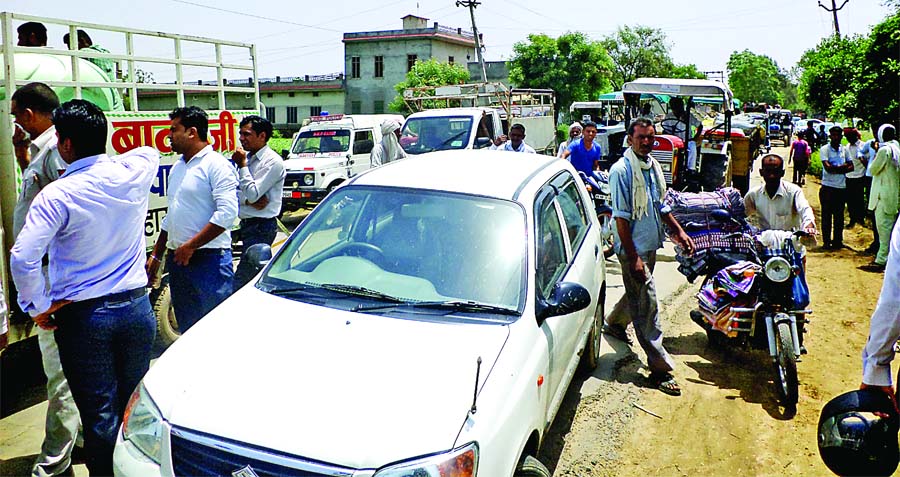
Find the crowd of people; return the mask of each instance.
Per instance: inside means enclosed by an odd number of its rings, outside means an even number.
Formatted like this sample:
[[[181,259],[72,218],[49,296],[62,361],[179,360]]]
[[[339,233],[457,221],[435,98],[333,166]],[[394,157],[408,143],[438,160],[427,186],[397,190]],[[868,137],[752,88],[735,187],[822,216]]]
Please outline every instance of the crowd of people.
[[[148,367],[157,325],[146,290],[166,259],[174,307],[182,333],[253,277],[255,270],[242,259],[235,272],[232,262],[232,227],[238,217],[242,249],[261,243],[272,245],[276,234],[285,174],[282,158],[266,145],[273,132],[271,122],[258,116],[245,116],[239,124],[240,146],[228,160],[209,145],[207,113],[198,107],[180,107],[171,112],[168,138],[177,157],[168,178],[168,211],[152,254],[147,259],[144,233],[150,190],[159,170],[159,152],[144,146],[112,158],[106,154],[109,123],[101,109],[86,100],[72,100],[61,104],[55,92],[43,83],[30,83],[17,89],[10,101],[16,127],[12,140],[22,179],[13,219],[14,245],[10,253],[12,313],[30,317],[37,325],[49,403],[42,449],[33,469],[33,476],[58,475],[69,470],[76,442],[83,441],[86,462],[92,475],[112,475],[112,453],[127,401]],[[8,327],[4,308],[0,331],[5,347]]]

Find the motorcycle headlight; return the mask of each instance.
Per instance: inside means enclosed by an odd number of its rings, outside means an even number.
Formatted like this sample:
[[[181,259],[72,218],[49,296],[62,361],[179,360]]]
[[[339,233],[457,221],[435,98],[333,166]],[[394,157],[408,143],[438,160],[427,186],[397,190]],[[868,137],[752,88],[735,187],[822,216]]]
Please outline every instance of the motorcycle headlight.
[[[158,464],[160,463],[163,437],[165,431],[161,414],[157,407],[145,390],[144,385],[141,383],[131,396],[124,412],[123,425],[123,438],[130,442],[149,458]]]
[[[314,175],[312,174],[305,174],[303,177],[303,181],[306,186],[312,186],[314,183]]]
[[[473,477],[477,475],[478,447],[474,442],[467,445],[442,454],[405,462],[385,468],[375,473],[374,477]]]
[[[768,260],[765,265],[765,274],[768,279],[774,282],[784,282],[792,275],[792,268],[788,260],[782,257],[773,257]]]

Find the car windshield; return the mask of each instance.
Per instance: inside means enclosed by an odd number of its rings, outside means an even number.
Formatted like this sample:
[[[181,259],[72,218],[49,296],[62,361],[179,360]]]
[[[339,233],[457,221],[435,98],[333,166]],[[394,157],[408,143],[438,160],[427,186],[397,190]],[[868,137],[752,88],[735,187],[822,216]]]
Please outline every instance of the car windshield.
[[[333,129],[329,130],[309,130],[300,132],[293,145],[291,152],[294,154],[313,153],[344,152],[348,151],[350,140],[350,130],[344,129]]]
[[[425,117],[408,119],[402,130],[400,140],[401,147],[409,154],[419,154],[439,150],[464,149],[468,144],[473,118],[463,116],[449,116],[447,117]]]
[[[273,260],[258,285],[260,289],[275,294],[323,289],[342,292],[362,303],[381,302],[407,304],[430,304],[449,302],[492,307],[514,313],[524,309],[526,233],[525,216],[522,208],[513,202],[468,195],[418,190],[361,186],[348,186],[336,190],[314,210]]]

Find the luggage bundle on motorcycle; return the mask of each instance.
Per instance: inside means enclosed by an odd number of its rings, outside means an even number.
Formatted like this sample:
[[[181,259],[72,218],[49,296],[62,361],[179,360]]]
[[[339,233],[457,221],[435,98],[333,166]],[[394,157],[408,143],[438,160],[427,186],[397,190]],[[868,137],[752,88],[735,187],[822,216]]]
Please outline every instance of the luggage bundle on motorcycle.
[[[699,276],[717,271],[730,264],[751,259],[753,255],[751,248],[753,245],[746,235],[753,235],[753,228],[746,222],[743,198],[736,188],[723,188],[715,191],[695,193],[681,192],[669,189],[663,201],[664,206],[670,208],[672,214],[694,242],[694,252],[688,256],[676,247],[676,259],[679,263],[678,269],[691,283]]]

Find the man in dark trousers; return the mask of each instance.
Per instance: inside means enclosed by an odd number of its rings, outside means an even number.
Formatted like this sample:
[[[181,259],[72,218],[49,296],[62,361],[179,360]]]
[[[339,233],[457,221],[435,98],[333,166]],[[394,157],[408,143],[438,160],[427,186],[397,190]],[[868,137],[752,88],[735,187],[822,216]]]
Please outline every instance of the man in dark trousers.
[[[143,147],[113,158],[106,156],[107,120],[98,107],[84,100],[71,100],[53,112],[53,122],[57,130],[59,154],[69,166],[62,176],[42,189],[33,202],[11,252],[10,269],[19,292],[18,303],[43,329],[54,329],[61,363],[83,423],[84,444],[90,475],[112,476],[112,455],[125,407],[130,395],[148,369],[156,323],[146,290],[144,229],[149,200],[149,189],[158,171],[159,155],[153,148]],[[41,268],[45,254],[49,259],[49,284]]]

